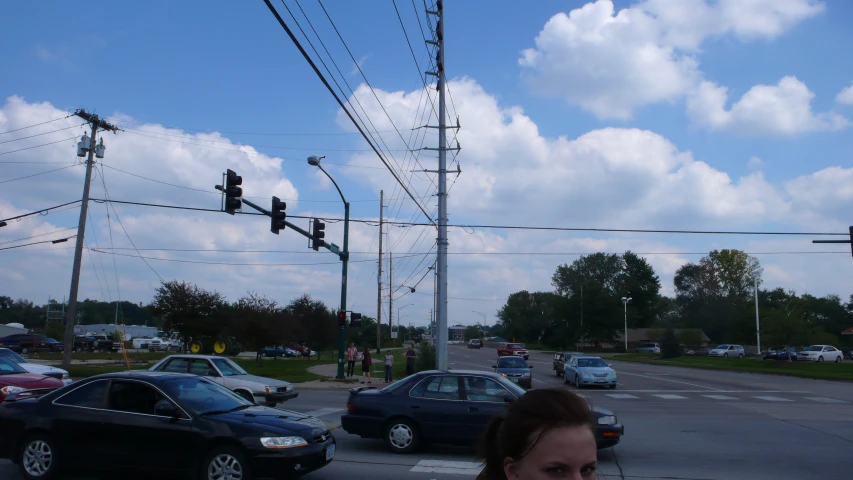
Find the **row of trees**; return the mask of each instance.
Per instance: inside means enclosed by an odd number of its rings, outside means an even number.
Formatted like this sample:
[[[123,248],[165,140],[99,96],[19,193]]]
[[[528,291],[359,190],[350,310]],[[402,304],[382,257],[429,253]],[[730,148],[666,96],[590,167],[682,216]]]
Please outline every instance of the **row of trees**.
[[[498,313],[502,336],[540,342],[556,347],[576,344],[581,338],[596,343],[612,343],[623,329],[623,296],[632,298],[627,307],[628,328],[657,328],[662,337],[666,329],[701,329],[713,341],[755,345],[754,273],[760,266],[758,259],[738,250],[714,250],[697,262],[680,266],[674,278],[675,299],[660,295],[661,284],[652,266],[643,258],[629,251],[622,255],[599,253],[581,257],[571,263],[558,266],[552,277],[553,292],[521,292],[512,293]],[[845,304],[837,294],[817,297],[779,288],[771,290],[759,289],[758,296],[761,321],[762,344],[820,344],[853,345],[853,338],[840,336],[840,331],[853,326],[853,294]],[[759,288],[762,281],[757,273]]]

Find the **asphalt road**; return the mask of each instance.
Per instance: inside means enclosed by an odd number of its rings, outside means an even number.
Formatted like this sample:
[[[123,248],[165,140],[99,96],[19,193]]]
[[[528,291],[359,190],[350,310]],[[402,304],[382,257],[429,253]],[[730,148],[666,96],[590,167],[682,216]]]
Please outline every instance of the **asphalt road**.
[[[627,431],[619,446],[599,452],[599,478],[636,480],[665,479],[775,480],[799,478],[811,478],[849,480],[853,475],[853,384],[767,375],[709,371],[618,362],[612,362],[620,377],[617,390],[582,389],[581,393],[593,404],[613,409]],[[314,480],[347,478],[394,479],[471,479],[480,471],[471,448],[436,446],[411,455],[394,455],[386,452],[381,441],[360,439],[337,428],[333,431],[339,444],[336,459],[330,466],[303,477]],[[303,390],[298,398],[281,406],[297,411],[311,413],[336,428],[345,409],[347,391]],[[469,350],[463,346],[450,346],[449,357],[450,368],[489,370],[496,357],[494,349]],[[534,367],[534,388],[565,387],[562,377],[554,376],[549,355],[534,353],[529,361]],[[0,478],[14,480],[21,479],[11,462],[0,461]]]

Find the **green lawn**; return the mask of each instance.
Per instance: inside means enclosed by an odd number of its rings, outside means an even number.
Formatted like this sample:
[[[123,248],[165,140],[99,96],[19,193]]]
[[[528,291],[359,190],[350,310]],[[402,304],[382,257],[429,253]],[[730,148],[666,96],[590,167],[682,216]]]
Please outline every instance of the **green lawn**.
[[[74,360],[112,360],[118,362],[123,362],[124,358],[122,352],[110,352],[106,353],[96,352],[81,352],[77,353],[73,352],[71,358]],[[170,353],[162,352],[128,352],[128,356],[131,362],[144,361],[153,363],[167,356]],[[63,352],[42,352],[30,355],[27,357],[34,359],[57,361],[62,361]]]
[[[806,378],[853,381],[853,362],[847,361],[841,363],[793,362],[766,360],[759,361],[752,358],[737,359],[723,358],[714,358],[702,356],[686,356],[673,359],[665,360],[657,356],[651,356],[644,354],[621,354],[610,357],[614,360],[659,365],[675,366],[705,369],[763,373],[785,375]]]

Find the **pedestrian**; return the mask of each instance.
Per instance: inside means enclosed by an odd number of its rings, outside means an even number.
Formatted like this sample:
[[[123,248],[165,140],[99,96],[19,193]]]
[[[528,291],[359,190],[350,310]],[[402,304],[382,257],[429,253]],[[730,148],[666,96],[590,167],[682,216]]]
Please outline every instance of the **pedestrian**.
[[[409,344],[406,354],[405,353],[406,359],[406,375],[410,376],[414,374],[414,370],[416,355],[412,344]]]
[[[517,400],[511,403],[508,409],[491,420],[481,440],[478,450],[478,458],[485,460],[485,467],[476,480],[502,480],[515,479],[532,480],[558,478],[567,478],[575,480],[596,480],[597,452],[589,406],[581,397],[567,390],[554,388],[529,391]]]
[[[372,365],[372,360],[368,347],[364,347],[362,354],[362,379],[360,383],[372,383],[370,375],[370,369]],[[365,382],[365,378],[368,380]]]
[[[393,355],[389,349],[386,353],[384,366],[385,370],[385,383],[393,383],[393,375],[392,371],[393,367]]]
[[[354,343],[351,343],[350,347],[348,348],[346,353],[347,357],[347,376],[351,378],[354,373],[355,363],[355,359],[357,355],[357,349]]]

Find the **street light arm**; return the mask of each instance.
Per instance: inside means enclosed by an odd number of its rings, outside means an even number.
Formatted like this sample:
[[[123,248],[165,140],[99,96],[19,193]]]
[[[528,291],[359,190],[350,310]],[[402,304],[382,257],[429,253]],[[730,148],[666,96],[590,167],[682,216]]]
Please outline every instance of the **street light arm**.
[[[344,195],[336,182],[333,177],[331,177],[325,169],[319,164],[315,165],[327,176],[334,185],[343,201],[346,205],[348,203],[345,198]]]

